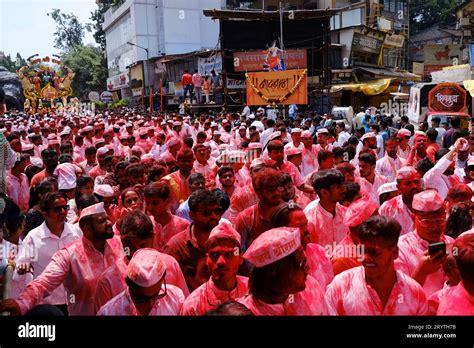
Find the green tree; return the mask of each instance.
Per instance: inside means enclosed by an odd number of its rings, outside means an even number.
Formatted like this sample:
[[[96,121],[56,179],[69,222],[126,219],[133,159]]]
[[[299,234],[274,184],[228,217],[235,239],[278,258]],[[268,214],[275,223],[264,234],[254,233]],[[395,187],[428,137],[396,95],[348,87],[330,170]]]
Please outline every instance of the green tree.
[[[27,61],[18,53],[17,52],[15,60],[12,60],[11,56],[9,55],[4,56],[0,61],[0,65],[3,66],[9,71],[13,73],[17,73],[15,72],[21,67],[27,65]]]
[[[418,32],[438,23],[445,24],[454,23],[456,19],[455,8],[457,4],[457,0],[409,0],[410,30],[411,35],[415,34]]]
[[[100,92],[106,89],[106,82],[108,75],[105,59],[100,48],[89,45],[77,45],[72,49],[61,57],[63,63],[71,68],[76,73],[72,84],[73,94],[80,99],[86,99],[90,91],[95,91]]]
[[[90,18],[93,22],[91,25],[91,29],[94,31],[93,36],[96,42],[105,53],[106,47],[105,32],[102,27],[104,20],[104,15],[107,10],[111,7],[111,4],[105,3],[98,3],[98,7],[95,11],[91,12]]]
[[[86,30],[90,31],[92,25],[88,24],[81,24],[78,19],[73,13],[67,14],[63,13],[58,9],[53,9],[54,10],[46,15],[50,16],[55,22],[56,24],[56,30],[54,34],[54,47],[64,52],[68,51],[73,50],[76,45],[82,45]]]

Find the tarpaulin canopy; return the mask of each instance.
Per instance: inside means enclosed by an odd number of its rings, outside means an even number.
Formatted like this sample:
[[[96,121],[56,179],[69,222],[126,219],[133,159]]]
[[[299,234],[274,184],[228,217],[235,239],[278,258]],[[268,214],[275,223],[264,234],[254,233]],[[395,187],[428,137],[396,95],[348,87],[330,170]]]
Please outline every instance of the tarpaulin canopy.
[[[350,90],[354,92],[361,92],[367,95],[377,95],[383,93],[390,85],[392,79],[377,79],[379,80],[368,81],[363,83],[355,84],[356,83],[350,84],[345,84],[335,85],[331,87],[331,93],[338,92],[342,90]]]

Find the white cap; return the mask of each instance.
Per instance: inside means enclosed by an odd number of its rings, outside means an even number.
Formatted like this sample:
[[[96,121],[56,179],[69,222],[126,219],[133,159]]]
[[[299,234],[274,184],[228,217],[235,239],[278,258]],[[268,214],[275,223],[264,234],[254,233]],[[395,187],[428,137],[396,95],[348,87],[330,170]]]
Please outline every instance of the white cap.
[[[106,211],[104,207],[104,202],[100,202],[100,203],[95,204],[85,208],[82,210],[80,216],[79,221],[83,218],[87,216],[103,213],[106,213]]]
[[[102,197],[112,197],[114,196],[114,192],[112,187],[110,185],[106,184],[102,184],[100,185],[96,185],[94,189],[94,193]]]
[[[164,275],[166,271],[166,266],[160,254],[156,249],[147,248],[143,248],[136,251],[129,263],[127,269],[127,277],[135,284],[142,287],[151,287],[158,283]]]
[[[107,154],[109,151],[110,150],[105,147],[100,147],[97,151],[96,155],[98,156],[101,155]]]

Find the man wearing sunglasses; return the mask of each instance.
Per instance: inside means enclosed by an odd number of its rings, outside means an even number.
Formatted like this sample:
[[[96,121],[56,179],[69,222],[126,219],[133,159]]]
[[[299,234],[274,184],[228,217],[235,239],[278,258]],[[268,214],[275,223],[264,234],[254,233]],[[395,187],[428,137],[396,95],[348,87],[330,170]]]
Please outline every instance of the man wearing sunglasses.
[[[101,308],[97,314],[99,316],[107,315],[110,316],[167,316],[178,315],[184,299],[182,290],[172,285],[167,285],[165,280],[166,274],[166,266],[161,253],[154,249],[148,248],[144,248],[138,250],[133,256],[127,267],[126,277],[125,281],[127,285],[126,289],[108,302]]]
[[[401,229],[400,224],[392,218],[381,216],[373,216],[364,222],[358,229],[358,237],[364,254],[361,266],[353,268],[337,275],[327,289],[325,296],[326,310],[328,315],[369,315],[373,316],[402,315],[426,315],[428,308],[426,297],[422,287],[415,281],[407,275],[395,269],[394,262],[398,255],[399,250],[397,244]]]
[[[229,223],[223,222],[214,228],[211,232],[205,246],[207,251],[206,256],[206,262],[212,277],[198,288],[186,299],[181,310],[181,315],[203,315],[209,311],[214,310],[223,303],[242,297],[247,293],[248,287],[248,278],[236,275],[243,261],[240,250],[240,235]]]
[[[67,200],[65,193],[54,192],[46,195],[45,199],[40,201],[40,208],[45,220],[41,225],[30,231],[23,241],[20,248],[17,263],[17,268],[14,280],[16,289],[22,290],[34,279],[42,274],[52,257],[56,252],[70,243],[80,238],[83,234],[72,225],[66,222],[68,209]],[[49,304],[58,306],[63,312],[67,313],[67,304],[66,293],[63,285],[61,285],[40,302],[43,304]]]
[[[434,190],[428,190],[414,195],[413,200],[412,207],[415,217],[414,221],[415,225],[415,230],[401,237],[398,245],[400,250],[398,259],[395,262],[396,268],[415,279],[424,289],[427,296],[428,296],[444,287],[447,277],[441,266],[446,260],[446,254],[440,250],[431,255],[428,253],[429,244],[433,243],[442,242],[450,245],[454,239],[444,234],[446,227],[446,213],[445,202],[439,193]]]

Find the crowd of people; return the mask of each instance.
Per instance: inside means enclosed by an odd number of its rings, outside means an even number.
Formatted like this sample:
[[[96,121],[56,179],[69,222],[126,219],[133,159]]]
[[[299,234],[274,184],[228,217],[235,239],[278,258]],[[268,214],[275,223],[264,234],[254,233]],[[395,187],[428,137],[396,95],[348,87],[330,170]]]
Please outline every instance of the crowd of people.
[[[470,131],[461,128],[460,119],[452,117],[446,131],[436,119],[421,132],[405,119],[379,115],[370,108],[360,111],[351,123],[310,112],[285,119],[267,117],[263,109],[252,112],[248,113],[204,113],[189,115],[142,113],[130,109],[111,110],[95,115],[67,114],[28,115],[18,112],[6,112],[0,120],[0,175],[1,273],[9,264],[15,268],[9,287],[11,297],[0,301],[0,311],[16,315],[272,315],[474,315],[474,263],[473,200],[474,161]]]

